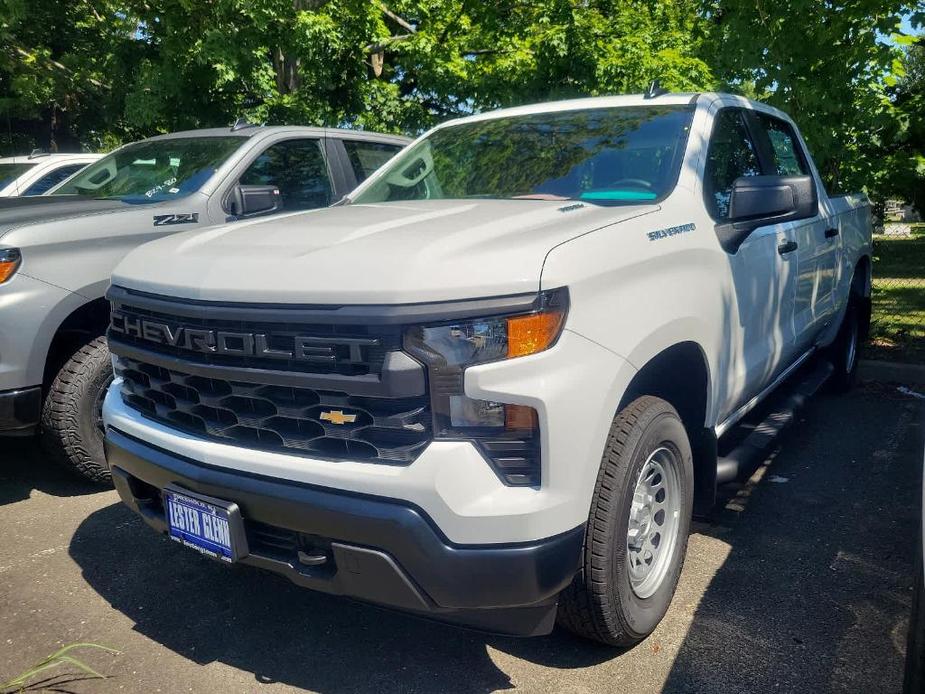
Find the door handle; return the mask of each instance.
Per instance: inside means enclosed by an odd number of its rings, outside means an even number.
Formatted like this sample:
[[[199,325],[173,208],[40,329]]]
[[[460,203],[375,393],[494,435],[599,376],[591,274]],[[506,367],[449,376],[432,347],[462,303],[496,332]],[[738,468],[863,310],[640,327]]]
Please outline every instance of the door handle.
[[[839,228],[829,228],[825,230],[824,235],[826,239],[833,238],[839,235]]]
[[[793,240],[789,240],[778,245],[778,254],[783,255],[788,254],[798,249],[798,243]]]

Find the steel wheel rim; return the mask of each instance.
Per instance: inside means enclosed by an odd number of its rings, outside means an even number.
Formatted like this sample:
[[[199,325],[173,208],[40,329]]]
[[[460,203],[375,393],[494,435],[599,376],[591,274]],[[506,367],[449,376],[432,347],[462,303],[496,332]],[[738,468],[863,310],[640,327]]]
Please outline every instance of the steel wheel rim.
[[[677,454],[665,447],[660,447],[651,453],[642,467],[636,481],[629,517],[626,544],[626,562],[632,591],[641,599],[651,597],[661,586],[672,562],[677,543],[680,520],[680,482]]]
[[[850,319],[849,326],[850,331],[845,359],[846,373],[852,373],[857,355],[858,331],[858,324],[856,319]]]

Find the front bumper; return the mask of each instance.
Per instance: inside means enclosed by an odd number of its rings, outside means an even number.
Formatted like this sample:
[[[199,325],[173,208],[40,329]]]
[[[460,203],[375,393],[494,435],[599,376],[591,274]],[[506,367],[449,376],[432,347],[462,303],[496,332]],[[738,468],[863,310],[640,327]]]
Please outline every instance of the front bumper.
[[[106,453],[116,487],[123,501],[157,531],[166,532],[162,495],[163,486],[171,483],[194,492],[238,503],[244,518],[250,553],[240,561],[284,575],[298,585],[328,593],[339,594],[441,620],[493,632],[522,636],[548,633],[553,626],[558,593],[569,584],[578,566],[583,538],[583,526],[546,539],[503,545],[461,545],[450,542],[423,510],[409,502],[346,492],[199,463],[150,445],[109,426],[106,439]],[[299,550],[324,551],[327,559],[322,565],[304,565],[299,558]]]
[[[0,435],[25,435],[31,433],[39,422],[41,413],[42,399],[41,387],[36,387],[0,392]]]

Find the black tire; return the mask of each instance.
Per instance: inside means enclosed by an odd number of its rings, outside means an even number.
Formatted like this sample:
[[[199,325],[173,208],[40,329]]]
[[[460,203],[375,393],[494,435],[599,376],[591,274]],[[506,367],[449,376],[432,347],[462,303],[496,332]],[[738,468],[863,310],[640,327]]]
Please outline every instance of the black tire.
[[[98,337],[80,348],[63,366],[52,383],[44,401],[41,425],[41,441],[44,452],[54,461],[97,483],[111,482],[110,472],[105,460],[100,412],[103,396],[113,377],[109,350],[104,337]]]
[[[560,595],[558,624],[580,636],[618,647],[628,647],[642,640],[654,630],[666,612],[674,593],[683,563],[691,521],[693,498],[693,470],[691,446],[685,429],[675,409],[666,401],[650,396],[643,396],[634,401],[616,415],[611,428],[597,480],[586,530],[581,566],[572,583]],[[670,450],[674,457],[678,483],[679,509],[676,540],[665,573],[654,593],[641,599],[634,591],[627,562],[629,517],[637,480],[651,455],[661,449]]]
[[[828,357],[835,368],[829,382],[830,389],[834,392],[839,393],[848,392],[856,383],[861,342],[862,328],[860,313],[857,300],[852,297],[849,302],[836,338],[827,350]]]

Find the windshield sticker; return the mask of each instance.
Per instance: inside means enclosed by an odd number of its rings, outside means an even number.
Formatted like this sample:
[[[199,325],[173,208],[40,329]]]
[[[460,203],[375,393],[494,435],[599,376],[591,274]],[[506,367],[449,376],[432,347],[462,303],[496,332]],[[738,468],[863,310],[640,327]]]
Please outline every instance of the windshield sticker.
[[[181,213],[177,214],[154,215],[153,220],[154,226],[160,226],[181,224],[198,223],[198,213]]]
[[[694,231],[696,227],[694,223],[686,224],[648,232],[647,236],[650,241],[654,241]]]
[[[172,177],[167,179],[162,183],[152,188],[144,193],[145,197],[150,199],[159,193],[165,188],[169,186],[173,186],[177,181],[176,177]]]

